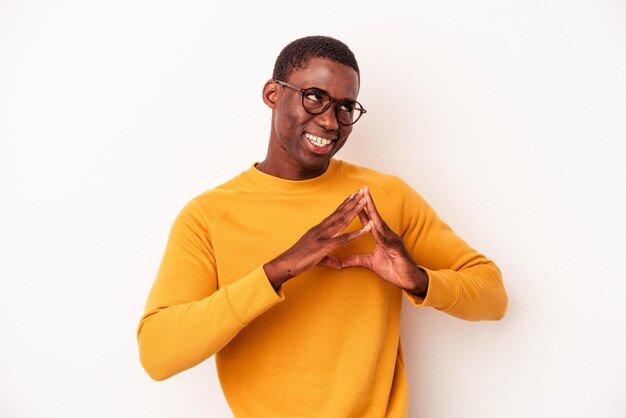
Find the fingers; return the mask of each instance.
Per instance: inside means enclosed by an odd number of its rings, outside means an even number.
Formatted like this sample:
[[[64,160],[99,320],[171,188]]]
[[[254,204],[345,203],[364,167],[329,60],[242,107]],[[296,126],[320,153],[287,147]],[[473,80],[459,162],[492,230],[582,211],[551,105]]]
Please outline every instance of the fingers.
[[[357,193],[348,197],[324,222],[324,229],[332,230],[333,237],[337,238],[341,237],[341,240],[345,240],[349,237],[339,235],[352,221],[357,216],[364,226],[370,224],[372,233],[377,243],[382,244],[385,240],[385,232],[387,228],[375,205],[368,186],[366,186],[356,192]],[[362,235],[360,232],[354,239]],[[350,236],[350,242],[353,236]]]
[[[367,203],[367,201],[363,195],[363,190],[361,189],[355,194],[350,196],[330,215],[322,222],[321,226],[331,232],[331,237],[337,237],[353,220],[363,209]]]
[[[363,225],[367,224],[370,220],[366,211],[365,210],[361,210],[358,215],[358,216],[360,220]]]
[[[349,196],[323,221],[313,229],[317,237],[322,240],[325,253],[333,249],[344,245],[359,238],[371,231],[376,242],[380,245],[387,241],[384,236],[386,227],[377,210],[367,186],[365,186]],[[345,230],[353,221],[357,216],[364,227],[354,231],[343,233]],[[332,261],[326,260],[322,260],[320,265],[326,265]],[[333,265],[328,267],[335,267],[334,260]]]
[[[372,234],[376,243],[379,245],[384,245],[385,240],[384,239],[383,233],[380,231],[378,227],[374,226],[374,222],[373,220],[369,222],[373,225],[371,229],[372,230]]]
[[[379,213],[378,212],[375,204],[372,197],[368,185],[363,188],[366,204],[367,211],[369,218],[373,220],[376,227],[377,226],[382,227],[384,223]]]
[[[337,236],[334,239],[335,244],[338,246],[344,245],[348,243],[357,239],[366,234],[370,231],[373,226],[369,222],[361,228],[355,231],[348,232]]]
[[[329,252],[359,238],[369,232],[373,226],[364,209],[367,203],[363,188],[349,196],[324,220],[310,229],[293,245],[275,259],[263,266],[266,273],[275,287],[316,265],[324,266],[336,269],[342,268],[341,260],[329,254]],[[363,227],[354,231],[343,233],[358,216],[363,223]]]
[[[364,197],[366,201],[366,205],[364,209],[358,215],[360,220],[363,224],[370,223],[372,226],[371,230],[373,236],[375,240],[378,244],[382,243],[381,231],[382,229],[382,219],[378,213],[375,205],[369,191],[369,187],[365,186],[362,190],[364,191]]]

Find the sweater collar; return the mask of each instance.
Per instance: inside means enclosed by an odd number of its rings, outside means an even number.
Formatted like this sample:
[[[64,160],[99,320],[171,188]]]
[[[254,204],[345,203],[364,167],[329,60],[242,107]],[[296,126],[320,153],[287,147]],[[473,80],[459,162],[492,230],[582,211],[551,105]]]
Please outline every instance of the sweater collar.
[[[344,161],[331,159],[327,170],[321,175],[314,178],[303,180],[289,180],[269,175],[255,168],[258,163],[253,164],[244,174],[248,180],[254,184],[273,191],[301,194],[310,193],[314,192],[334,182],[340,172]]]

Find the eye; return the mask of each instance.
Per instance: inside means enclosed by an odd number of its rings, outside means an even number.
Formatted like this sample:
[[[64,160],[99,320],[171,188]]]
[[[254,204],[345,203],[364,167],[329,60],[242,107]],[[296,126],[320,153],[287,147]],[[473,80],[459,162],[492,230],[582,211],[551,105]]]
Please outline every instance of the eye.
[[[356,105],[354,102],[346,101],[345,102],[341,102],[339,105],[339,109],[346,112],[351,113],[355,110]]]
[[[305,93],[305,97],[309,100],[317,102],[321,102],[324,101],[324,93],[317,89],[308,89]]]

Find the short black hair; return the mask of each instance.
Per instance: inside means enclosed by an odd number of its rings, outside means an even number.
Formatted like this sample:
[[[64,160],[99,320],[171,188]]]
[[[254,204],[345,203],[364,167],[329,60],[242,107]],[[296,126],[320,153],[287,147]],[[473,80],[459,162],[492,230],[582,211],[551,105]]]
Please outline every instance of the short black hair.
[[[288,76],[294,71],[305,66],[311,58],[325,58],[353,68],[356,72],[360,83],[360,73],[357,61],[353,53],[346,44],[336,39],[326,36],[308,36],[296,40],[288,44],[280,53],[276,60],[273,72],[273,79],[285,81]]]

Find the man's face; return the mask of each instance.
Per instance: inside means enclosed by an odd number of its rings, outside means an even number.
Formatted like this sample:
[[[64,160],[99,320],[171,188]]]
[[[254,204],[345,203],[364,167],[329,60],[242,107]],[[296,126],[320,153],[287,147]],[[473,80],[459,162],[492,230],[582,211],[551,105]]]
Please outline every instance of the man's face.
[[[352,126],[345,126],[338,123],[333,103],[323,114],[311,115],[302,107],[302,93],[289,87],[276,85],[276,98],[274,107],[270,149],[275,164],[281,173],[290,173],[292,179],[313,177],[321,174],[326,170],[329,161],[343,146],[352,130]],[[332,98],[340,100],[356,100],[359,89],[358,74],[350,67],[324,58],[311,58],[304,67],[294,71],[284,81],[304,89],[315,87],[326,91]]]

